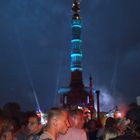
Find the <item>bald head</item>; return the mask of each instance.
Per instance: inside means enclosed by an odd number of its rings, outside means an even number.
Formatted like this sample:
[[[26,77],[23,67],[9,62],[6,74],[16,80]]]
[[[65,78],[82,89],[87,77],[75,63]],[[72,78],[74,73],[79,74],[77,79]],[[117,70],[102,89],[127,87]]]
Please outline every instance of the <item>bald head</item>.
[[[69,114],[70,114],[71,117],[73,117],[77,115],[83,115],[83,111],[80,109],[73,109],[75,110],[70,110]]]
[[[47,125],[48,129],[52,129],[58,133],[60,133],[65,134],[69,126],[68,118],[68,114],[64,109],[58,108],[51,108],[48,112],[48,123]]]
[[[71,110],[69,113],[69,119],[71,126],[72,127],[79,128],[83,128],[84,122],[83,111],[80,109],[73,109],[75,110]]]
[[[66,113],[66,111],[62,110],[64,109],[58,108],[54,107],[56,108],[51,108],[48,112],[48,122],[49,122],[54,118],[62,116],[63,113]]]

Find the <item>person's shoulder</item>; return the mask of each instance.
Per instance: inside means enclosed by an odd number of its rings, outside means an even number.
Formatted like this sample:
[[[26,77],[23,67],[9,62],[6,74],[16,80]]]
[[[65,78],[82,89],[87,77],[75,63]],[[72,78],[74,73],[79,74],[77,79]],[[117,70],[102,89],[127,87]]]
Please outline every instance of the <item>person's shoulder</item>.
[[[44,140],[53,140],[49,138],[45,138],[47,139],[41,139]]]
[[[40,139],[38,140],[52,140],[46,131],[45,131],[40,135]]]
[[[85,130],[77,128],[69,128],[67,132],[63,137],[72,137],[70,136],[74,137],[78,137],[76,136],[81,137],[85,137],[86,135],[86,134]]]
[[[136,137],[130,134],[123,134],[125,135],[121,135],[115,138],[109,139],[112,140],[140,140],[140,137]]]
[[[68,131],[72,133],[85,133],[85,130],[77,128],[69,128],[69,130]]]

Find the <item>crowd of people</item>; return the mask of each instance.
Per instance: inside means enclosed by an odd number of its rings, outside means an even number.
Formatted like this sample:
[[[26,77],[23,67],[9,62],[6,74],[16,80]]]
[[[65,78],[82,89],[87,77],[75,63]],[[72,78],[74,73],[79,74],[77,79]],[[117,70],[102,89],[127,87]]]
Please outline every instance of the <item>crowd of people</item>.
[[[27,112],[23,114],[19,117],[13,117],[15,118],[5,116],[1,112],[0,119],[0,140],[140,140],[140,107],[138,106],[137,106],[132,108],[126,113],[125,118],[118,119],[111,117],[106,118],[105,125],[99,125],[96,119],[97,118],[94,118],[88,119],[84,117],[83,110],[77,108],[69,110],[61,108],[57,108],[55,107],[50,109],[47,113],[47,121],[45,125],[41,123],[41,118],[34,111],[32,112]],[[15,116],[19,114],[15,114],[11,116]]]

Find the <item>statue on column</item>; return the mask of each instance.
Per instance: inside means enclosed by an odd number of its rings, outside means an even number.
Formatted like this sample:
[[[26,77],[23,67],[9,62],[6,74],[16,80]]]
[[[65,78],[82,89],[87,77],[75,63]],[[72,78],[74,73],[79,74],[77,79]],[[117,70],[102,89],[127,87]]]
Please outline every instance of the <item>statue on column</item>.
[[[73,0],[72,10],[76,13],[78,13],[80,10],[80,4],[79,0]]]

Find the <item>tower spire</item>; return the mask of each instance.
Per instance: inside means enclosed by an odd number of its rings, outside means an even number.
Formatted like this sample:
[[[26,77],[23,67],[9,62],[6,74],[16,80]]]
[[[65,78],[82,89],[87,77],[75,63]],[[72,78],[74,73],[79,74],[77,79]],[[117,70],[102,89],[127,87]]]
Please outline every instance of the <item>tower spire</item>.
[[[89,78],[90,82],[90,87],[89,100],[89,108],[91,115],[91,119],[95,118],[96,116],[95,114],[96,110],[95,112],[94,102],[93,89],[93,85],[92,81],[93,81],[91,74],[90,74]]]
[[[71,81],[70,86],[78,85],[83,87],[84,85],[83,86],[82,75],[82,57],[81,42],[82,44],[81,35],[81,28],[82,28],[80,16],[79,14],[80,10],[80,2],[77,0],[73,0],[72,9],[73,13],[72,22],[71,27],[72,25],[72,31],[71,48],[71,68],[70,66],[71,74]]]

